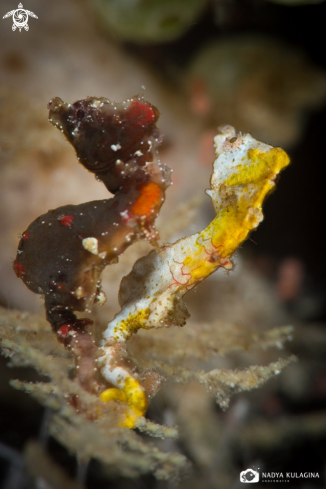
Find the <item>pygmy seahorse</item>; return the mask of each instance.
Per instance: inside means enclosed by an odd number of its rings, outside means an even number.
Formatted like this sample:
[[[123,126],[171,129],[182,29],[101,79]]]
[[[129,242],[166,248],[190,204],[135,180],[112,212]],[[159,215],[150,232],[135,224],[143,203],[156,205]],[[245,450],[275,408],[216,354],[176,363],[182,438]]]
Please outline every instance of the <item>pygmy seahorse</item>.
[[[89,202],[78,205],[65,205],[40,216],[22,233],[13,267],[16,274],[33,292],[44,295],[46,317],[60,341],[71,350],[76,359],[78,370],[77,376],[84,387],[90,391],[96,391],[98,387],[94,379],[94,345],[90,334],[85,329],[92,321],[88,319],[77,319],[74,311],[89,311],[94,303],[106,300],[101,288],[101,273],[106,266],[116,262],[119,256],[136,240],[145,239],[152,241],[157,239],[154,222],[165,198],[165,190],[170,184],[170,169],[159,161],[158,150],[163,137],[156,126],[159,115],[158,109],[140,97],[134,97],[122,103],[116,103],[102,97],[91,97],[68,104],[56,97],[49,102],[49,121],[60,129],[75,149],[79,162],[102,181],[114,197],[109,199]]]

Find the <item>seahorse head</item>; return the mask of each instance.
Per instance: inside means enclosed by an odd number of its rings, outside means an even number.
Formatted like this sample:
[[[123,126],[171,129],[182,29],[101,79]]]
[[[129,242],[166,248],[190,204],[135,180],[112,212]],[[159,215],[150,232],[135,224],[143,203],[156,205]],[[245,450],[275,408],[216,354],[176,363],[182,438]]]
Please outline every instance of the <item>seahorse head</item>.
[[[161,140],[159,131],[156,127],[156,123],[159,117],[159,112],[154,106],[140,97],[134,97],[122,103],[115,103],[104,97],[89,97],[71,104],[63,102],[59,97],[55,97],[48,103],[49,113],[49,120],[63,132],[68,140],[75,148],[79,161],[90,171],[94,173],[106,183],[108,174],[112,175],[108,188],[114,192],[118,189],[121,183],[119,179],[121,175],[121,165],[127,165],[126,171],[122,173],[125,179],[132,172],[136,171],[153,158],[148,154],[152,147],[152,141],[155,140],[159,144]],[[132,165],[128,164],[132,160]]]

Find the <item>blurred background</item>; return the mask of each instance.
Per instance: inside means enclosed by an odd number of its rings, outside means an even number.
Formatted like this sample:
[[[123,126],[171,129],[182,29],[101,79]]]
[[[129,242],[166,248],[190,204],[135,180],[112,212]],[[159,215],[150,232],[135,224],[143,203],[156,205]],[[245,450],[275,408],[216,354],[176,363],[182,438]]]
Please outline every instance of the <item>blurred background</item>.
[[[320,479],[290,482],[286,487],[325,488],[326,464],[326,300],[326,266],[323,254],[325,247],[325,202],[326,61],[325,38],[326,2],[315,0],[99,0],[25,0],[23,7],[35,13],[39,18],[28,17],[29,31],[12,31],[12,17],[1,19],[6,13],[18,8],[13,0],[1,0],[0,31],[0,305],[9,310],[43,312],[43,303],[11,271],[19,235],[39,215],[57,206],[107,198],[107,191],[76,162],[74,150],[47,121],[47,102],[56,95],[68,103],[89,96],[103,96],[118,102],[140,93],[160,110],[159,126],[165,134],[160,158],[175,171],[158,224],[163,241],[172,241],[203,228],[213,217],[212,205],[203,190],[208,187],[213,157],[213,138],[219,125],[229,124],[269,144],[282,147],[289,153],[292,163],[282,176],[276,190],[264,207],[265,220],[236,254],[236,270],[228,275],[218,272],[185,298],[200,336],[200,324],[222,320],[236,325],[244,331],[292,324],[296,329],[285,351],[296,354],[300,360],[259,390],[234,396],[226,413],[197,385],[165,387],[153,402],[148,414],[151,419],[180,426],[180,439],[164,447],[185,454],[191,462],[191,476],[174,483],[178,488],[240,488],[239,472],[255,464],[266,471],[319,471]],[[9,368],[1,357],[0,392],[0,486],[5,489],[56,488],[55,483],[36,475],[16,481],[15,477],[25,462],[23,449],[30,440],[39,438],[47,411],[29,397],[9,387],[9,378],[36,379],[33,369]],[[117,292],[121,277],[129,271],[136,258],[149,251],[149,245],[141,244],[128,251],[119,264],[104,272],[103,287],[109,299],[104,307],[93,312],[98,324],[103,325],[118,311]],[[99,470],[95,463],[78,482],[88,488],[171,488],[173,482],[159,481],[149,474],[136,479],[117,478]],[[53,439],[48,440],[48,454],[67,474],[67,487],[73,488],[79,473],[75,456]],[[266,364],[279,353],[249,350],[216,359],[215,366],[233,368],[254,364]]]

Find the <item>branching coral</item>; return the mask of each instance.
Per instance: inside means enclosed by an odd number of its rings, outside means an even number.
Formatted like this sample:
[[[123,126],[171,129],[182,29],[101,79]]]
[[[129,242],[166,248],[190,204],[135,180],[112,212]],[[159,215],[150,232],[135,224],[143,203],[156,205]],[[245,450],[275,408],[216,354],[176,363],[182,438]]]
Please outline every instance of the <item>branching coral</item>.
[[[215,139],[216,158],[209,193],[217,216],[205,230],[173,243],[158,247],[154,221],[164,199],[165,190],[169,184],[169,169],[159,161],[157,149],[162,139],[156,125],[158,110],[138,96],[120,105],[103,98],[89,98],[70,105],[57,98],[50,101],[50,119],[75,147],[79,161],[99,178],[115,196],[109,200],[91,202],[77,206],[65,206],[47,213],[35,220],[22,235],[13,269],[33,292],[44,294],[47,318],[58,337],[76,358],[77,376],[83,387],[90,392],[99,394],[103,402],[118,400],[128,405],[122,425],[129,427],[143,426],[142,420],[148,405],[148,398],[156,393],[163,377],[156,369],[147,369],[141,374],[128,355],[126,344],[132,335],[140,329],[159,328],[169,326],[183,326],[189,314],[180,298],[220,267],[230,271],[233,267],[231,256],[262,219],[262,204],[266,196],[274,189],[276,180],[281,170],[289,164],[285,151],[257,141],[249,135],[237,134],[232,127],[226,125]],[[119,298],[122,309],[104,332],[102,343],[98,351],[86,327],[91,321],[75,317],[74,311],[88,311],[94,302],[101,302],[103,295],[100,288],[101,272],[106,265],[114,263],[119,255],[133,242],[141,238],[149,239],[157,248],[136,262],[130,274],[122,280]],[[182,382],[196,379],[214,393],[221,406],[227,406],[230,390],[237,392],[254,388],[281,370],[289,362],[281,360],[266,367],[251,367],[245,372],[214,371],[193,373],[184,369],[163,367],[167,374]],[[94,376],[95,360],[101,375]]]
[[[51,380],[31,383],[16,380],[11,382],[12,386],[25,391],[53,412],[49,426],[49,432],[71,451],[77,454],[80,460],[87,461],[93,457],[103,463],[111,473],[131,477],[135,477],[150,471],[158,478],[172,478],[188,465],[184,455],[165,453],[150,444],[144,442],[135,432],[118,427],[117,421],[123,414],[123,407],[114,403],[104,404],[100,398],[87,392],[76,379],[68,379],[71,368],[71,358],[67,351],[55,339],[42,315],[10,311],[0,308],[0,343],[2,351],[10,360],[12,366],[24,366],[31,365]],[[176,437],[177,433],[175,428],[158,425],[143,418],[138,421],[138,429],[155,437]]]

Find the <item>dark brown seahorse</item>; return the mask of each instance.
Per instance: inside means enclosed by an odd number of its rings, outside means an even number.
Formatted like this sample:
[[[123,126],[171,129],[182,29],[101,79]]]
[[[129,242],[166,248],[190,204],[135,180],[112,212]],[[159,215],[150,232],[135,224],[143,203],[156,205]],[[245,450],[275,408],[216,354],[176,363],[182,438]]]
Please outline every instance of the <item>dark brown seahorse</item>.
[[[156,240],[158,236],[153,224],[165,197],[165,190],[170,184],[170,170],[159,160],[158,149],[163,137],[156,126],[159,115],[158,110],[140,97],[134,97],[122,103],[115,103],[105,98],[89,97],[69,105],[56,97],[49,102],[49,121],[60,129],[75,149],[79,162],[102,181],[114,197],[109,199],[89,202],[78,205],[65,205],[40,216],[22,233],[13,267],[16,274],[33,292],[44,295],[46,316],[58,338],[75,355],[78,379],[88,391],[97,391],[97,385],[94,379],[94,342],[85,327],[93,322],[89,319],[77,319],[74,311],[89,311],[94,303],[102,300],[101,285],[101,273],[106,266],[115,262],[128,246],[139,239]]]

